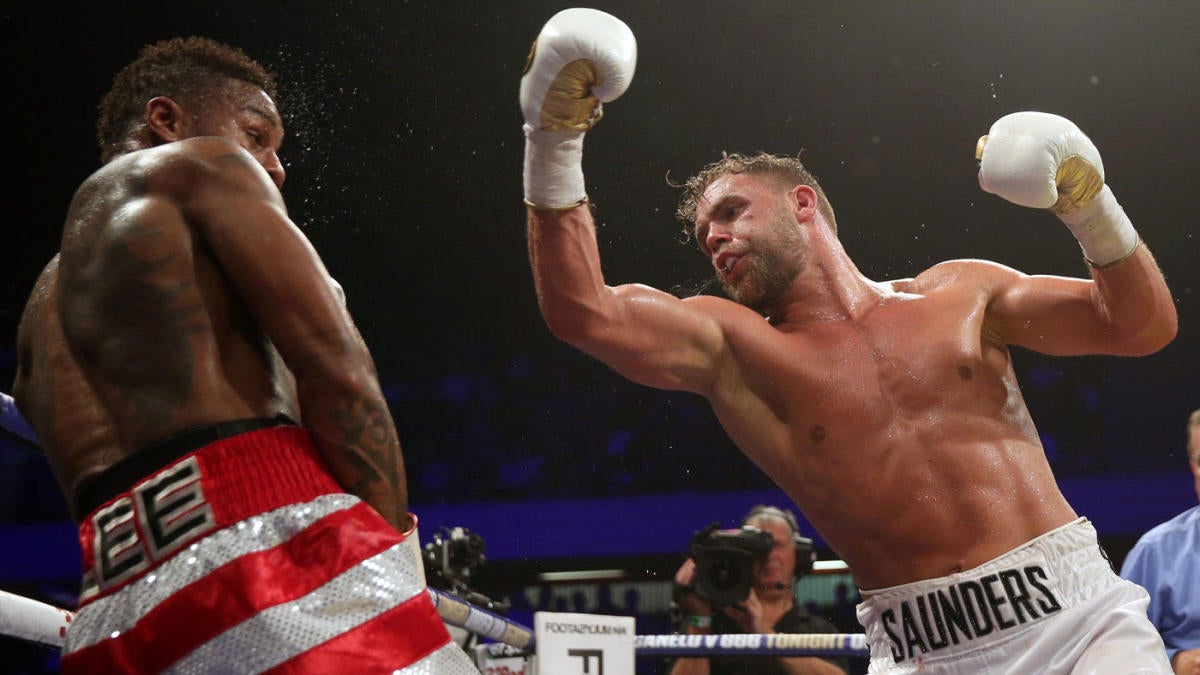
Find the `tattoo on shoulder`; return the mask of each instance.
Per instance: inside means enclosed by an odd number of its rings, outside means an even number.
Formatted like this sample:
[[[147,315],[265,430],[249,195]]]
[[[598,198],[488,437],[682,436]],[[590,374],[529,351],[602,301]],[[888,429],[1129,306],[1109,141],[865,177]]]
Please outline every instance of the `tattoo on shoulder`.
[[[191,341],[193,336],[208,330],[208,322],[190,265],[182,261],[184,254],[161,239],[166,236],[162,229],[134,221],[95,255],[99,272],[74,284],[70,299],[64,301],[61,310],[65,329],[69,329],[89,365],[105,373],[110,381],[120,385],[127,402],[147,433],[169,423],[190,393],[196,356]],[[104,284],[89,283],[102,275]]]

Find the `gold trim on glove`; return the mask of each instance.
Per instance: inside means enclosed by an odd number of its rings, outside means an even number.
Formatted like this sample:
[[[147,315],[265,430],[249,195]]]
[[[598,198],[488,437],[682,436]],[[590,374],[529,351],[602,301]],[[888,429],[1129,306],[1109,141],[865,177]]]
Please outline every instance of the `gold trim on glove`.
[[[579,59],[564,65],[549,87],[542,105],[540,120],[540,129],[544,131],[588,131],[601,119],[603,112],[599,99],[592,94],[593,88],[604,81],[593,60]]]
[[[1050,209],[1057,214],[1069,214],[1088,204],[1104,186],[1104,181],[1092,163],[1077,155],[1071,155],[1062,162],[1056,174],[1056,184],[1059,195],[1058,201]]]
[[[524,199],[524,204],[528,207],[536,210],[555,211],[566,211],[574,209],[590,202],[586,196],[585,197],[571,204],[560,206],[549,206],[534,203],[528,199]]]

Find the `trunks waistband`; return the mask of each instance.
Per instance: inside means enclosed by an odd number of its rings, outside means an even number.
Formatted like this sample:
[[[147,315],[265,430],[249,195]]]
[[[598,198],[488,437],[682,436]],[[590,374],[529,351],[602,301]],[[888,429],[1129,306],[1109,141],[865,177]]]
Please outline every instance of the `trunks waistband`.
[[[188,453],[136,482],[126,491],[105,502],[83,519],[78,530],[83,554],[84,592],[80,599],[86,602],[116,590],[136,579],[195,540],[215,530],[287,505],[307,502],[323,495],[346,492],[332,477],[316,449],[306,428],[285,424],[249,431],[215,441]]]
[[[297,424],[284,413],[271,418],[252,418],[232,420],[193,428],[178,432],[149,445],[108,467],[92,478],[79,489],[76,502],[80,514],[88,514],[127,490],[137,481],[187,454],[217,441],[246,432],[278,426]]]
[[[974,569],[942,577],[864,593],[864,601],[858,606],[858,617],[864,627],[872,659],[887,659],[899,664],[953,657],[1010,639],[1030,627],[1080,603],[1116,581],[1110,562],[1100,549],[1094,527],[1082,517],[1034,539]]]

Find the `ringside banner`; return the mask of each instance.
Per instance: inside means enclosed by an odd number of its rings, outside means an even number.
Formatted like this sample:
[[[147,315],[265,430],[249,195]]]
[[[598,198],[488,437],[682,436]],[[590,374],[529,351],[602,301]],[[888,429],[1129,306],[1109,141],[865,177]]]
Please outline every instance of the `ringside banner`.
[[[538,672],[547,675],[625,675],[635,672],[635,618],[629,617],[567,613],[536,612],[534,617]]]

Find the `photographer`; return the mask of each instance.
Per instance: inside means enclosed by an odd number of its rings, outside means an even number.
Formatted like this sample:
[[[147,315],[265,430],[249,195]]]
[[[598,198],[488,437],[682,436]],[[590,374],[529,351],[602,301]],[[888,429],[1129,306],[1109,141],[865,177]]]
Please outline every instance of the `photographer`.
[[[751,587],[744,600],[727,605],[716,605],[696,591],[696,561],[690,557],[676,573],[677,607],[683,614],[681,631],[688,634],[769,633],[837,633],[836,628],[827,620],[810,614],[796,603],[793,594],[793,583],[796,576],[798,547],[802,552],[810,548],[796,546],[800,540],[795,517],[789,512],[768,506],[757,506],[743,519],[742,524],[770,534],[773,544],[764,556],[754,559]],[[680,658],[673,665],[669,675],[737,674],[792,675],[796,674],[839,675],[848,671],[846,660],[811,657],[714,656],[710,658]]]

